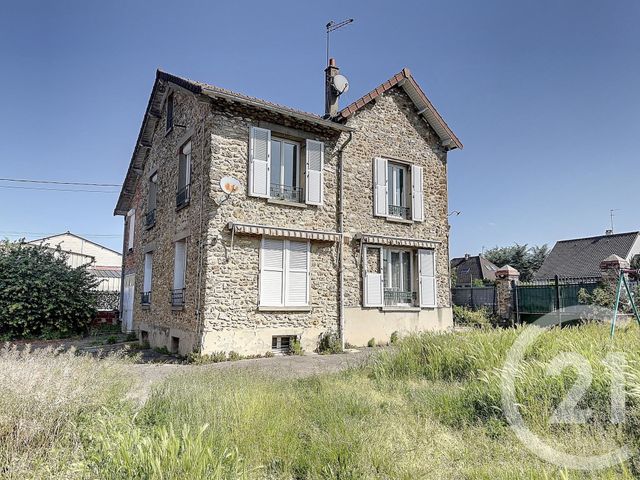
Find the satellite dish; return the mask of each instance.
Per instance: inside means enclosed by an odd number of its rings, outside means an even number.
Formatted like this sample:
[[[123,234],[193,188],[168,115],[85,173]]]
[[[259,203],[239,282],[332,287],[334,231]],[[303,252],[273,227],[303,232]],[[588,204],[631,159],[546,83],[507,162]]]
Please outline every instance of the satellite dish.
[[[349,87],[349,83],[346,77],[340,74],[334,76],[332,80],[333,88],[337,91],[338,95],[340,95],[348,91]]]
[[[239,191],[241,185],[240,181],[233,177],[225,176],[220,179],[220,187],[222,191],[228,195],[232,194]]]

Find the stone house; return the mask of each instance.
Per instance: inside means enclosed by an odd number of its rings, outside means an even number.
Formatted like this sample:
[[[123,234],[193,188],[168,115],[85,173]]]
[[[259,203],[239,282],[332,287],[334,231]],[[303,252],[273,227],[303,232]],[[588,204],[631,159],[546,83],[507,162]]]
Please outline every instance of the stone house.
[[[452,327],[449,285],[447,194],[447,151],[463,146],[406,69],[340,111],[334,80],[339,71],[332,59],[326,70],[326,115],[319,116],[158,71],[115,213],[124,217],[123,297],[130,305],[124,305],[123,329],[138,332],[142,341],[183,354],[190,352],[234,351],[243,354],[262,354],[270,350],[285,350],[295,338],[307,352],[315,350],[321,335],[336,333],[344,344],[363,345],[371,338],[386,342],[394,331],[401,334],[422,330],[442,330]]]

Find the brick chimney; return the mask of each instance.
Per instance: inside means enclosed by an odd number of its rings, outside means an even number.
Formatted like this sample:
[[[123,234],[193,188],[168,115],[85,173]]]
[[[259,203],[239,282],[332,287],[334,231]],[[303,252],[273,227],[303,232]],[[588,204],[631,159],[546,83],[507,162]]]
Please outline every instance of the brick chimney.
[[[335,58],[330,58],[329,63],[325,70],[325,118],[331,118],[336,116],[338,112],[338,93],[333,86],[332,78],[339,73],[339,69],[336,65]]]

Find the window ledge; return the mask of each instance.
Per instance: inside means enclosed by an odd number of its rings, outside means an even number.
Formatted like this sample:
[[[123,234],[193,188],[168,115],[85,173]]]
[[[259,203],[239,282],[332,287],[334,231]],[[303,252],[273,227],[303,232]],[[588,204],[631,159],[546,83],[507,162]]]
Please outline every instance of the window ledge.
[[[418,307],[414,307],[392,306],[387,306],[380,309],[384,312],[420,312],[422,308]]]
[[[144,310],[150,310],[150,304],[141,304],[141,309]]]
[[[412,220],[406,220],[401,218],[388,216],[385,218],[390,222],[400,223],[412,225],[415,222]]]
[[[278,306],[258,306],[258,311],[265,312],[312,312],[312,306],[298,306],[294,307]]]
[[[289,206],[297,208],[304,209],[308,208],[308,205],[305,203],[292,202],[283,200],[280,200],[269,198],[268,197],[267,202],[268,203],[280,205]]]
[[[176,206],[176,212],[177,212],[189,206],[190,202],[190,200],[188,200],[182,204],[178,206]]]
[[[156,223],[154,222],[153,224],[145,226],[145,230],[148,231],[154,228],[152,227],[155,227]]]
[[[175,312],[182,311],[184,310],[185,306],[183,305],[172,305],[171,310]]]

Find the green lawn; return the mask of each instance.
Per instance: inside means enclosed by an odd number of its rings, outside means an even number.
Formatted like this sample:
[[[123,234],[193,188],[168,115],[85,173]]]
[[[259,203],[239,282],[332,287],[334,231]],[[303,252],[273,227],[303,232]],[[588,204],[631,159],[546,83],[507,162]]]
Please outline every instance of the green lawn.
[[[350,479],[479,478],[488,479],[601,478],[634,478],[640,471],[636,458],[605,471],[586,473],[559,469],[537,458],[522,445],[507,424],[501,410],[499,377],[505,354],[519,332],[511,330],[478,331],[445,335],[429,334],[403,339],[396,350],[382,352],[363,368],[300,380],[276,380],[243,373],[206,370],[173,377],[157,386],[144,406],[134,404],[136,384],[128,372],[128,360],[115,358],[97,361],[89,357],[41,352],[26,355],[6,350],[0,353],[0,478],[203,479],[232,478],[328,478]],[[591,325],[545,333],[528,353],[516,386],[525,421],[541,438],[573,454],[602,454],[616,444],[638,445],[640,373],[636,370],[640,356],[640,333],[635,326],[618,330],[614,344],[609,343],[607,326]],[[546,420],[574,382],[575,375],[569,371],[556,378],[544,374],[546,362],[562,351],[581,352],[593,366],[593,382],[584,399],[594,413],[589,423],[572,427],[552,425]],[[610,378],[601,360],[610,349],[627,353],[627,423],[612,426],[608,421]]]

